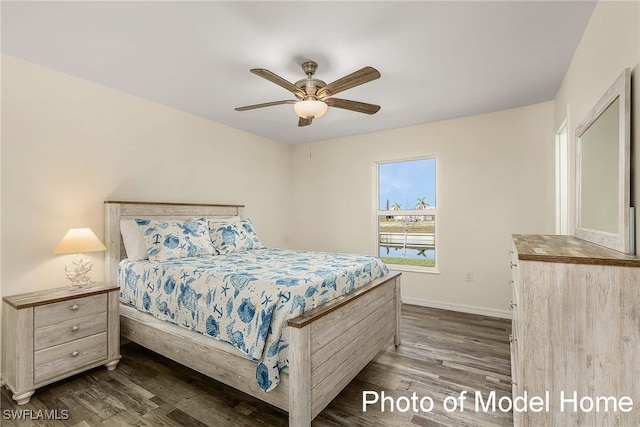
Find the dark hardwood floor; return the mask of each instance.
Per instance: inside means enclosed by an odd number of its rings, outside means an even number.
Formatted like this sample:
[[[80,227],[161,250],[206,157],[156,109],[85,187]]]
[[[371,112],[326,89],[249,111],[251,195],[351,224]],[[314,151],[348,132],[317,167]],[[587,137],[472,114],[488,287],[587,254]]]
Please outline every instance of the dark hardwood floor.
[[[506,320],[408,305],[402,305],[402,345],[396,350],[392,343],[372,361],[313,422],[314,427],[327,426],[512,426],[512,414],[508,412],[475,410],[475,394],[480,393],[486,402],[493,391],[496,398],[511,396],[509,342],[510,322]],[[149,351],[133,343],[122,346],[123,358],[115,371],[109,372],[101,367],[37,390],[30,403],[19,407],[14,404],[7,389],[2,387],[2,416],[0,423],[4,426],[239,426],[287,426],[287,413]],[[38,420],[16,421],[11,419],[12,410],[31,410],[27,415],[34,418],[45,414],[37,411],[58,411],[52,414],[66,420]],[[363,395],[364,391],[372,401],[375,393],[393,397],[397,406],[392,413],[389,398],[382,412],[379,403],[367,405],[367,411],[363,413]],[[456,402],[465,390],[468,394],[461,408],[445,410],[444,403]],[[428,412],[420,412],[420,399],[427,410],[430,397],[434,407]],[[415,392],[418,413],[409,405]]]

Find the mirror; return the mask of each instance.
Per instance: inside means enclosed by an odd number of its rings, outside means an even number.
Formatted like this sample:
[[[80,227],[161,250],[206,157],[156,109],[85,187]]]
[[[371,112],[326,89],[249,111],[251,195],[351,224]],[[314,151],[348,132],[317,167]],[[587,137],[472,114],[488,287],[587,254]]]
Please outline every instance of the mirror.
[[[625,253],[634,253],[634,238],[630,224],[630,72],[630,68],[624,71],[576,129],[576,215],[577,213],[575,236],[582,239]]]

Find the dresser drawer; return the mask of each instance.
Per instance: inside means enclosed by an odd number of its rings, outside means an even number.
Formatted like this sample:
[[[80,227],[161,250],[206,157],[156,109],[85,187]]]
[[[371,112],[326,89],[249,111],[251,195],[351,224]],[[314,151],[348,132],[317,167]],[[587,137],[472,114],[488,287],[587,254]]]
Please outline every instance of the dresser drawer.
[[[36,329],[51,325],[55,325],[68,320],[78,319],[83,317],[92,316],[107,311],[107,294],[96,295],[73,299],[61,302],[35,307],[34,320]]]
[[[93,335],[107,330],[107,312],[102,312],[97,315],[64,321],[58,324],[37,328],[35,331],[35,339],[34,348],[36,351]]]
[[[38,351],[34,352],[34,383],[39,383],[55,377],[62,376],[66,373],[71,371],[80,369],[88,364],[101,361],[107,359],[107,332],[102,333]]]

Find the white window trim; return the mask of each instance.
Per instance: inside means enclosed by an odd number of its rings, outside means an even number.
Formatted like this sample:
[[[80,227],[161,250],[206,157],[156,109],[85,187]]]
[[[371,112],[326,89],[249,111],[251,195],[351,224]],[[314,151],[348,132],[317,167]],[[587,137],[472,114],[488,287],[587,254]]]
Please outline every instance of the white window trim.
[[[566,118],[556,132],[555,144],[556,152],[555,162],[556,166],[556,234],[569,234],[569,141],[567,121]]]
[[[379,258],[379,247],[378,242],[379,238],[378,219],[379,215],[389,215],[389,213],[396,215],[401,215],[405,212],[410,212],[409,215],[430,215],[426,212],[432,211],[436,217],[434,235],[436,244],[434,251],[436,263],[435,267],[430,267],[385,263],[391,270],[405,272],[410,272],[432,274],[440,274],[439,267],[440,263],[439,256],[439,246],[438,242],[439,232],[438,208],[439,182],[439,169],[437,156],[432,155],[421,156],[381,161],[375,161],[373,167],[373,209],[373,246],[372,253]],[[396,211],[379,210],[379,164],[397,163],[405,161],[420,160],[425,160],[427,159],[436,159],[435,176],[436,198],[436,206],[425,209],[400,210]]]

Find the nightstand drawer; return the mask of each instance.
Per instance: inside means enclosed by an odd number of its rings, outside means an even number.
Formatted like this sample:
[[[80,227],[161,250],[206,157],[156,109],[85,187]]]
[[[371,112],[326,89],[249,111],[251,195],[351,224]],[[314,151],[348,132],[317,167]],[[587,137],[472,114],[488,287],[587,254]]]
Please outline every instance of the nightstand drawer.
[[[61,302],[35,307],[35,327],[36,329],[51,325],[54,325],[64,321],[90,316],[107,311],[107,294],[100,294],[91,296],[73,299]]]
[[[64,344],[34,352],[34,383],[39,383],[63,375],[67,372],[79,369],[91,363],[105,360],[107,356],[107,333],[105,332],[99,334],[84,338]]]
[[[36,351],[93,335],[107,330],[107,315],[106,311],[97,315],[75,319],[68,320],[58,324],[44,327],[37,328],[35,332],[35,339],[34,348]]]

